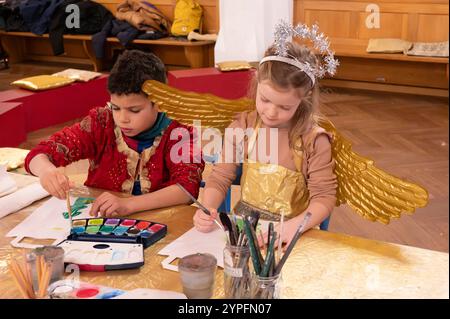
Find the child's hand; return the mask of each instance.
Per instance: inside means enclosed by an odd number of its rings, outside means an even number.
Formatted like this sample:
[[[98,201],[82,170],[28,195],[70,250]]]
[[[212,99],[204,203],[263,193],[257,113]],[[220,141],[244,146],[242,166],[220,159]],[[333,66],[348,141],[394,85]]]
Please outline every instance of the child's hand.
[[[283,252],[285,251],[291,242],[299,226],[302,221],[302,219],[297,218],[293,218],[289,220],[284,222],[281,238],[283,247]],[[260,247],[264,247],[264,245],[268,245],[267,240],[268,242],[268,232],[263,233],[263,239],[258,235],[258,243]],[[277,238],[275,242],[275,249],[278,249],[279,238],[280,234],[280,224],[278,223],[274,228],[274,230],[277,234]]]
[[[216,209],[212,209],[208,208],[211,212],[211,216],[206,214],[200,209],[197,210],[193,218],[193,222],[196,229],[201,232],[209,232],[213,230],[217,227],[214,221],[217,218],[218,214]]]
[[[74,186],[73,182],[70,181],[68,177],[58,170],[56,169],[49,169],[40,175],[40,183],[45,190],[51,195],[60,199],[65,199],[67,192],[70,188]]]
[[[96,217],[98,216],[107,217],[124,216],[129,214],[132,212],[130,208],[130,200],[133,198],[121,198],[117,196],[111,194],[107,192],[104,192],[95,200],[91,207],[89,214]]]

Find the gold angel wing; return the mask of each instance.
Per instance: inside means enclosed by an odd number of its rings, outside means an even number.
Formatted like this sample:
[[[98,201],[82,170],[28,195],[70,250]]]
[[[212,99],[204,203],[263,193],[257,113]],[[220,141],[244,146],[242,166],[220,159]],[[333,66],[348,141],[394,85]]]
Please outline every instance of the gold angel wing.
[[[373,161],[354,153],[351,148],[351,143],[342,136],[328,119],[323,119],[318,124],[333,135],[332,148],[333,156],[336,163],[335,173],[338,179],[337,202],[338,206],[345,203],[362,216],[373,221],[379,221],[387,225],[391,218],[399,218],[402,212],[412,214],[416,208],[425,206],[428,201],[428,194],[426,190],[415,184],[397,178],[375,167]],[[219,128],[223,134],[225,128],[231,123],[236,113],[254,109],[254,103],[249,99],[243,98],[235,100],[224,99],[210,94],[188,92],[173,88],[165,84],[151,80],[143,84],[143,91],[148,95],[150,100],[157,104],[162,111],[166,112],[172,118],[184,124],[192,125],[194,120],[201,120],[201,126]]]
[[[160,110],[166,112],[168,116],[186,125],[193,125],[193,120],[201,120],[202,127],[212,127],[217,128],[223,133],[225,128],[231,123],[235,114],[241,112],[253,109],[253,104],[250,99],[244,98],[233,100],[221,98],[210,94],[183,91],[154,80],[150,80],[145,82],[142,88],[144,92],[148,95],[150,100],[158,105]]]
[[[354,210],[363,217],[375,221],[380,221],[381,223],[388,224],[391,218],[400,218],[401,213],[412,214],[417,207],[424,207],[428,201],[428,192],[420,186],[400,179],[385,172],[374,166],[374,162],[355,153],[351,148],[351,143],[342,136],[328,119],[323,119],[319,121],[319,125],[332,134],[333,138],[332,143],[332,153],[336,164],[335,171],[338,180],[337,201],[337,206],[346,203]]]

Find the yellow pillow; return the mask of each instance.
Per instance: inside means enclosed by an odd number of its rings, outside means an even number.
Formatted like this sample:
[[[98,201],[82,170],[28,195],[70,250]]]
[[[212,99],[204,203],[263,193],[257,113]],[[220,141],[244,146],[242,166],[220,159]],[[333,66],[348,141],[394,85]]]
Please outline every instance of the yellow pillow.
[[[46,75],[38,75],[40,76],[35,76],[17,80],[11,83],[11,85],[26,89],[32,90],[33,91],[37,91],[51,89],[64,86],[72,83],[76,80],[65,77]]]
[[[367,52],[372,53],[401,53],[405,52],[411,48],[412,44],[411,42],[400,39],[391,39],[388,38],[384,39],[370,39],[367,48]]]
[[[3,147],[5,148],[0,148],[0,165],[2,165],[6,166],[7,170],[12,170],[17,168],[23,165],[25,160],[25,158],[29,152],[29,150],[22,149],[18,148],[13,148]]]
[[[243,70],[251,69],[253,67],[246,61],[228,61],[224,62],[216,63],[220,71],[224,72],[228,71]]]

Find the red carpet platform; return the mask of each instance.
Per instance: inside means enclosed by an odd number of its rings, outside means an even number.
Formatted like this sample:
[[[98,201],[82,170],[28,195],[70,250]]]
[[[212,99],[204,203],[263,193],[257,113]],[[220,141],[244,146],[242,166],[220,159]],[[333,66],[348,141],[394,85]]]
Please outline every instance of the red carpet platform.
[[[108,75],[104,75],[86,83],[75,83],[64,87],[38,92],[34,92],[21,89],[14,89],[0,92],[0,147],[15,147],[26,140],[26,133],[85,116],[91,108],[104,105],[110,99],[107,90],[107,81]],[[168,81],[170,85],[179,89],[201,93],[210,93],[224,98],[235,99],[246,96],[250,80],[255,70],[222,72],[215,68],[201,68],[199,69],[180,70],[168,72]]]
[[[255,71],[253,70],[222,72],[215,68],[201,68],[197,69],[168,71],[168,84],[179,89],[201,93],[209,93],[223,98],[232,99],[237,99],[246,96],[249,86],[250,79]]]
[[[27,132],[25,125],[25,115],[22,103],[2,102],[0,100],[0,147],[14,147],[25,141]]]
[[[75,83],[64,87],[38,92],[34,92],[21,89],[16,89],[0,92],[0,147],[9,146],[17,146],[26,139],[26,133],[81,117],[85,116],[91,108],[99,106],[104,106],[109,99],[109,95],[107,91],[107,74],[86,83]],[[22,133],[22,129],[25,129],[25,137]]]

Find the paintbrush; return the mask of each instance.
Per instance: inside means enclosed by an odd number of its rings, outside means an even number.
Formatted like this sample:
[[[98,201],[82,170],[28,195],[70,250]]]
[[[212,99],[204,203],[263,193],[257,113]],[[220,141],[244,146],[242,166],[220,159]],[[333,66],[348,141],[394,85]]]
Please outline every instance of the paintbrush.
[[[255,239],[253,236],[251,231],[252,227],[251,223],[247,220],[249,219],[244,218],[244,230],[247,237],[250,251],[251,258],[253,263],[255,273],[256,273],[258,276],[261,270],[261,265],[260,260],[257,254],[257,248],[255,243]]]
[[[230,244],[233,246],[236,246],[236,239],[235,235],[233,231],[232,223],[227,214],[222,212],[220,212],[219,215],[221,222],[224,227],[229,233]]]
[[[277,233],[275,232],[273,232],[271,237],[265,262],[262,268],[260,275],[260,277],[267,277],[269,274],[270,267],[272,263],[273,257],[274,259],[275,244]]]
[[[176,185],[191,199],[194,203],[198,205],[201,210],[206,214],[210,216],[211,216],[211,212],[204,206],[194,197],[180,184],[178,182]],[[226,230],[224,228],[215,218],[214,221],[219,227],[221,229],[224,231]]]
[[[280,234],[278,243],[278,247],[277,262],[279,261],[279,258],[281,258],[282,246],[282,238],[284,222],[284,214],[285,216],[284,210],[282,210],[280,224],[280,228],[279,232]]]
[[[274,276],[280,273],[282,268],[293,248],[303,232],[303,230],[307,224],[311,216],[311,212],[307,212],[302,222],[298,228],[286,251],[282,257],[276,268],[274,272]]]
[[[264,263],[264,259],[261,253],[261,250],[258,244],[258,241],[256,233],[256,227],[254,228],[252,227],[251,226],[250,231],[255,241],[257,256],[258,256],[261,267],[262,267],[263,263]]]
[[[69,190],[68,192],[67,190],[66,195],[66,201],[67,205],[68,213],[70,224],[70,231],[72,231],[73,225],[72,214],[72,210],[70,202]]]

